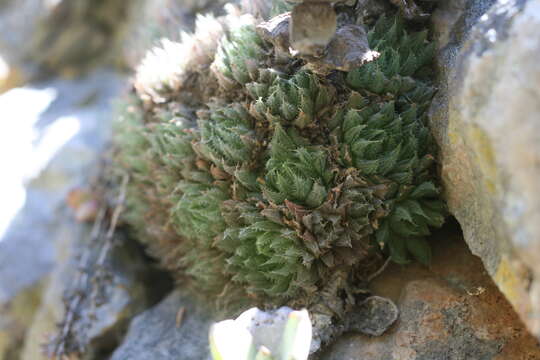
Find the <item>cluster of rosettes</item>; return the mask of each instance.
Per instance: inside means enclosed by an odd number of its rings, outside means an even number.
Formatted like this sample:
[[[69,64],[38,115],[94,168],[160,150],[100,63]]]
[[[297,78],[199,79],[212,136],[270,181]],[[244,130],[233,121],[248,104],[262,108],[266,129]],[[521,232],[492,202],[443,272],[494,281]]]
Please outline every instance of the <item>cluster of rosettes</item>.
[[[306,71],[299,60],[291,59],[289,64],[275,64],[272,47],[258,36],[254,22],[233,27],[230,21],[207,61],[197,63],[197,69],[176,69],[173,74],[192,74],[181,81],[204,79],[204,84],[213,84],[211,93],[207,89],[194,101],[186,101],[170,87],[151,83],[151,90],[139,84],[138,95],[125,108],[117,131],[118,163],[131,175],[126,218],[156,257],[180,279],[186,281],[200,293],[223,304],[234,302],[237,308],[246,302],[279,305],[285,303],[340,314],[353,303],[355,290],[388,256],[397,263],[406,263],[414,259],[427,264],[430,260],[430,248],[425,239],[430,227],[440,227],[444,220],[444,207],[433,179],[432,139],[425,123],[425,112],[433,95],[426,69],[432,59],[433,47],[427,40],[427,32],[408,33],[400,18],[381,18],[369,33],[370,46],[382,55],[376,60],[348,73],[335,72],[325,77]],[[158,94],[149,109],[146,97],[143,111],[141,95]]]

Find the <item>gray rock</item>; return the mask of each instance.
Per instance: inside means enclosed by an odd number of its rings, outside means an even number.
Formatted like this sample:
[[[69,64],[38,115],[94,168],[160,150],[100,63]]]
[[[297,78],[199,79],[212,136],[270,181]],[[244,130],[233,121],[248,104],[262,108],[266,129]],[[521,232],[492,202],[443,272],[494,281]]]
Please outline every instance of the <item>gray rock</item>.
[[[345,318],[337,322],[329,315],[314,312],[310,314],[313,327],[313,335],[310,349],[310,353],[315,353],[325,349],[346,333],[357,333],[372,336],[380,336],[390,329],[397,320],[399,316],[399,309],[391,299],[378,296],[370,296],[347,313]]]
[[[466,240],[473,252],[482,259],[488,272],[531,330],[540,338],[540,183],[538,179],[540,175],[540,125],[538,121],[540,90],[540,65],[536,60],[540,54],[538,31],[540,27],[540,0],[484,1],[454,0],[441,3],[433,18],[434,29],[440,45],[436,66],[440,75],[439,92],[432,106],[430,120],[432,129],[440,148],[441,175],[449,208],[461,224]]]
[[[356,6],[356,10],[359,18],[363,23],[367,23],[371,21],[375,21],[381,15],[388,12],[390,10],[391,6],[389,2],[385,0],[358,0]]]
[[[348,24],[339,28],[326,48],[325,54],[318,58],[313,57],[301,56],[308,61],[310,68],[316,72],[323,73],[333,70],[350,71],[367,63],[375,60],[379,57],[379,53],[370,49],[368,44],[367,33],[364,27],[360,25]]]
[[[45,272],[50,268],[54,255],[50,242],[43,240],[43,234],[54,231],[58,220],[56,213],[68,191],[85,180],[89,174],[89,170],[98,162],[100,154],[110,135],[111,119],[111,99],[119,93],[123,78],[112,72],[101,70],[88,77],[71,81],[58,80],[41,83],[10,91],[0,97],[0,105],[10,115],[1,127],[2,137],[0,148],[1,160],[4,165],[6,186],[0,188],[0,194],[4,199],[4,208],[16,208],[21,200],[24,205],[18,216],[12,212],[3,212],[0,221],[0,268],[10,272],[10,276],[19,276],[16,282],[0,279],[0,300],[35,282],[31,276],[39,271],[20,271],[21,267],[29,266]],[[26,183],[27,187],[26,202],[23,187]],[[36,107],[28,107],[27,103],[33,103]],[[32,251],[40,246],[41,252]],[[17,248],[18,257],[13,257]],[[24,281],[21,276],[29,278]]]
[[[379,53],[370,49],[368,42],[367,33],[365,29],[362,25],[349,24],[344,24],[337,29],[334,34],[329,43],[323,47],[324,51],[317,56],[313,56],[303,53],[298,53],[297,56],[307,61],[309,68],[315,72],[323,74],[333,70],[349,71],[353,69],[375,60],[379,57]],[[268,21],[262,23],[257,26],[257,30],[260,36],[267,41],[272,43],[277,50],[279,55],[284,56],[290,56],[289,52],[291,48],[289,33],[291,21],[291,13],[286,13],[274,17]]]
[[[117,345],[132,318],[142,311],[155,304],[164,294],[164,290],[169,289],[170,283],[166,275],[153,269],[145,257],[143,250],[133,241],[117,235],[112,250],[106,257],[104,264],[104,271],[98,281],[102,281],[93,298],[83,305],[80,318],[84,320],[77,322],[79,333],[86,343],[90,345],[93,352],[108,348],[112,345]],[[94,272],[102,269],[93,269]]]
[[[70,350],[75,349],[82,349],[84,353],[83,359],[101,359],[119,344],[132,317],[151,306],[160,298],[167,287],[167,281],[163,282],[159,277],[163,275],[150,267],[142,250],[138,246],[119,235],[113,240],[114,245],[110,251],[103,251],[105,244],[100,238],[91,238],[89,227],[70,221],[65,221],[61,226],[60,238],[56,239],[57,245],[63,248],[62,258],[57,259],[57,263],[51,275],[41,304],[33,322],[28,330],[21,360],[31,360],[48,359],[43,352],[43,340],[52,340],[51,336],[62,331],[66,317],[66,303],[73,304],[80,298],[80,302],[73,314],[77,315],[70,324],[71,330],[66,336],[61,336],[50,343],[48,349],[51,354],[57,349],[56,344],[61,344]],[[98,267],[94,266],[98,258],[104,254],[103,266]],[[79,281],[84,273],[88,274],[88,281],[84,282]],[[63,325],[58,329],[58,323]]]
[[[17,215],[11,211],[3,212],[0,221],[0,279],[0,331],[8,331],[4,343],[16,343],[20,346],[24,332],[31,322],[41,300],[41,290],[62,250],[55,247],[55,239],[61,236],[64,215],[60,211],[64,204],[64,197],[69,190],[89,175],[89,170],[94,167],[110,134],[110,99],[118,93],[122,78],[111,72],[102,70],[80,81],[57,80],[13,90],[0,97],[2,108],[10,117],[4,117],[6,127],[1,129],[4,137],[0,144],[1,161],[4,165],[4,179],[7,184],[0,189],[0,194],[4,200],[3,209],[16,208],[26,195],[26,201]],[[35,304],[27,307],[24,319],[20,319],[15,304]],[[4,354],[0,345],[0,360]],[[22,187],[28,182],[26,192]]]
[[[291,14],[290,31],[290,38],[291,46],[297,54],[312,56],[318,57],[322,55],[326,47],[335,34],[337,26],[337,16],[332,6],[328,3],[316,2],[306,2],[295,6]]]
[[[209,356],[208,334],[213,320],[210,312],[200,307],[194,300],[183,294],[181,290],[176,290],[158,305],[134,318],[123,343],[113,354],[111,360],[170,360],[174,359],[191,360],[206,360]],[[179,310],[184,312],[183,319],[179,325],[177,322]]]
[[[325,346],[332,343],[338,337],[343,334],[344,328],[341,326],[336,326],[335,322],[331,315],[324,314],[318,313],[311,313],[310,316],[312,322],[313,328],[312,340],[310,349],[310,353],[315,353],[321,350]]]
[[[85,0],[65,1],[22,0],[10,2],[0,7],[0,52],[13,66],[22,68],[26,78],[34,80],[43,76],[43,70],[72,76],[86,72],[99,64],[120,64],[123,58],[121,51],[123,37],[129,32],[126,28],[133,10],[139,8],[141,1],[136,0],[128,2],[120,0],[90,2]]]
[[[291,13],[285,13],[276,16],[269,20],[258,25],[256,29],[258,33],[264,40],[269,42],[273,44],[276,50],[277,50],[283,54],[289,54],[290,43],[289,32],[291,17]]]
[[[264,19],[268,19],[270,16],[272,8],[272,2],[265,0],[240,0],[242,11],[251,14],[257,18]]]
[[[406,19],[413,20],[425,20],[429,19],[430,14],[424,11],[421,7],[416,4],[415,0],[390,0],[390,2],[399,7],[403,15]]]
[[[29,52],[30,42],[37,29],[39,21],[47,12],[45,2],[33,0],[23,0],[21,1],[3,1],[0,5],[0,52],[10,65],[19,67],[23,62],[24,72],[27,73],[36,74],[35,64],[28,64],[23,60],[28,56]]]
[[[352,331],[373,336],[380,336],[386,332],[397,320],[399,315],[399,310],[392,300],[378,296],[371,296],[358,305],[358,307],[349,314],[345,321],[346,323],[345,327],[347,331]]]

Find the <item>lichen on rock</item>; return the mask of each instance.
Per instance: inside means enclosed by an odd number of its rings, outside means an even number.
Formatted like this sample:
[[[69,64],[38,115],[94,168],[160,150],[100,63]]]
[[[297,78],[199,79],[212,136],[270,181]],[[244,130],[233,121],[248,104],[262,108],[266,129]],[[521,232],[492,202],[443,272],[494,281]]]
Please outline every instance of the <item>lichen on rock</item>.
[[[368,29],[369,46],[381,56],[351,72],[331,71],[326,76],[310,71],[304,60],[290,56],[286,59],[256,32],[256,20],[230,6],[227,16],[201,21],[193,36],[186,36],[182,43],[170,43],[152,52],[139,69],[134,93],[121,111],[117,128],[117,164],[131,175],[126,220],[154,256],[182,282],[229,311],[248,305],[308,307],[314,311],[340,317],[355,304],[355,297],[387,257],[401,264],[416,260],[429,264],[430,248],[424,237],[444,222],[445,211],[433,173],[434,149],[424,118],[433,93],[428,74],[433,48],[425,32],[412,33],[405,22],[397,16],[382,17]],[[212,24],[211,31],[203,24]]]

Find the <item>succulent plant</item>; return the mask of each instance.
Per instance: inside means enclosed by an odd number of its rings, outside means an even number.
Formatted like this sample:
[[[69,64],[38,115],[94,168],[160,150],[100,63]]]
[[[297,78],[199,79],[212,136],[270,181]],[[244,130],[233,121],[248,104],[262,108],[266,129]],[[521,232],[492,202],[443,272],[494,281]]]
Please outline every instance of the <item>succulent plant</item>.
[[[254,20],[231,11],[225,18],[205,22],[220,25],[221,38],[206,47],[204,61],[194,61],[187,52],[177,66],[150,78],[148,66],[158,66],[160,56],[170,57],[166,50],[154,53],[139,72],[137,86],[137,93],[122,110],[117,133],[117,164],[131,175],[126,218],[153,255],[181,281],[188,283],[206,298],[217,299],[222,307],[241,309],[246,303],[302,306],[340,315],[354,302],[355,290],[388,256],[397,263],[407,263],[414,259],[427,264],[430,260],[430,248],[425,238],[433,227],[440,227],[444,221],[445,210],[433,172],[433,144],[426,122],[426,110],[435,91],[429,82],[429,67],[434,47],[428,41],[426,32],[412,33],[399,17],[382,17],[369,32],[370,46],[381,54],[378,59],[348,73],[335,71],[325,76],[309,72],[298,59],[275,59],[272,45],[259,38]]]

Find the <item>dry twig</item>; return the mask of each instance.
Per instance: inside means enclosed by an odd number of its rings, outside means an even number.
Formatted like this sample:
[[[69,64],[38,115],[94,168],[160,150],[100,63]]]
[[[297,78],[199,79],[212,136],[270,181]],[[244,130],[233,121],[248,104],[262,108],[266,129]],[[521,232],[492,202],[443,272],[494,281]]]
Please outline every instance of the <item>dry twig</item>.
[[[99,210],[90,235],[90,245],[101,247],[96,258],[92,256],[93,252],[91,247],[85,248],[79,260],[79,271],[73,280],[73,287],[67,291],[64,299],[65,307],[65,315],[57,336],[46,346],[45,351],[51,359],[59,360],[76,359],[84,350],[85,344],[81,344],[77,339],[75,327],[80,318],[81,307],[89,299],[93,305],[97,303],[101,291],[99,287],[108,276],[105,264],[109,254],[114,245],[114,235],[124,204],[129,177],[127,174],[123,176],[119,195],[114,203],[114,208],[111,213],[111,205],[105,201]]]

